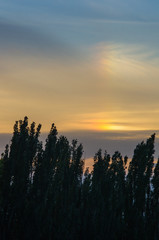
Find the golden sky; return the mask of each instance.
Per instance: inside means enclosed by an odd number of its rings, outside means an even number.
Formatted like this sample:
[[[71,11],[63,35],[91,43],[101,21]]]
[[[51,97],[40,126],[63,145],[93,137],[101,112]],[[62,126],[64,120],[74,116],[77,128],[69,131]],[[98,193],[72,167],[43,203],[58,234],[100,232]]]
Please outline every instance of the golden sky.
[[[48,132],[53,121],[60,132],[84,131],[101,132],[157,131],[159,127],[159,96],[158,92],[159,86],[159,34],[158,29],[159,21],[157,0],[152,5],[148,0],[137,2],[119,0],[117,4],[113,1],[84,1],[76,2],[68,0],[66,5],[65,0],[51,2],[46,0],[44,5],[42,0],[36,1],[21,1],[2,0],[0,4],[0,87],[0,133],[12,133],[14,121],[28,116],[30,122],[42,123],[42,132]]]
[[[45,56],[28,54],[18,54],[18,51],[10,53],[2,52],[0,63],[1,68],[0,75],[1,82],[0,97],[0,106],[1,110],[0,123],[0,133],[12,132],[12,127],[15,120],[22,119],[26,114],[32,122],[42,123],[44,132],[49,130],[52,122],[55,122],[60,131],[85,130],[99,131],[114,130],[157,130],[159,123],[159,101],[158,103],[159,71],[158,66],[159,62],[159,58],[148,59],[152,55],[151,51],[140,46],[132,45],[120,45],[114,44],[102,43],[90,47],[87,51],[87,57],[79,58],[75,57],[61,58],[49,58],[46,54]]]

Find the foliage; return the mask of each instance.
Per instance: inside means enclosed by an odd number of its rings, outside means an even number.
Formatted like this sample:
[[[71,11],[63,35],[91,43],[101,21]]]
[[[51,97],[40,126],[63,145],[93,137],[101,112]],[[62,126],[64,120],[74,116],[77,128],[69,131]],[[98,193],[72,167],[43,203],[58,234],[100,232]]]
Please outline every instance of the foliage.
[[[59,240],[90,239],[94,240],[115,239],[159,239],[159,160],[154,166],[154,149],[155,135],[152,135],[148,140],[137,145],[132,159],[129,164],[127,155],[123,158],[121,154],[116,151],[111,157],[106,151],[103,156],[101,148],[95,155],[94,160],[93,171],[89,173],[89,168],[84,171],[83,146],[75,139],[70,144],[66,137],[62,136],[59,137],[56,127],[53,123],[50,132],[46,140],[45,147],[39,139],[41,126],[40,124],[37,128],[34,122],[28,127],[28,119],[26,116],[23,121],[16,121],[10,146],[7,145],[0,161],[0,239],[5,240],[35,240],[52,239]],[[128,167],[128,174],[125,173]]]

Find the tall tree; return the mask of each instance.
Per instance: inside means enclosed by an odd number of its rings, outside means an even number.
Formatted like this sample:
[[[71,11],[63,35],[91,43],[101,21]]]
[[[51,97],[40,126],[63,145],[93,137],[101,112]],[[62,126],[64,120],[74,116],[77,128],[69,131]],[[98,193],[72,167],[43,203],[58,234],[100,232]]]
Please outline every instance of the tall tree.
[[[92,184],[91,199],[92,216],[90,220],[91,222],[92,220],[92,238],[97,237],[97,239],[104,239],[104,238],[106,234],[108,238],[108,227],[109,217],[108,219],[110,208],[110,204],[109,206],[110,201],[110,197],[109,192],[110,194],[109,175],[108,171],[110,159],[110,155],[105,152],[104,156],[102,156],[102,151],[100,148],[99,151],[95,154],[94,161],[92,176]]]
[[[109,231],[109,235],[112,237],[109,239],[122,239],[124,235],[124,218],[125,210],[124,206],[125,202],[125,174],[124,163],[123,159],[121,155],[117,150],[112,157],[112,161],[109,170],[109,176],[111,188],[110,196],[111,200],[110,209],[110,218]]]
[[[154,134],[145,142],[147,143],[141,142],[142,143],[137,145],[136,149],[134,151],[134,155],[131,162],[130,162],[128,175],[127,178],[127,197],[128,205],[126,209],[127,209],[127,216],[128,228],[130,232],[129,234],[132,238],[133,239],[138,239],[142,237],[146,238],[146,230],[145,220],[149,218],[150,198],[150,191],[151,187],[150,184],[154,159],[154,148],[155,134]]]

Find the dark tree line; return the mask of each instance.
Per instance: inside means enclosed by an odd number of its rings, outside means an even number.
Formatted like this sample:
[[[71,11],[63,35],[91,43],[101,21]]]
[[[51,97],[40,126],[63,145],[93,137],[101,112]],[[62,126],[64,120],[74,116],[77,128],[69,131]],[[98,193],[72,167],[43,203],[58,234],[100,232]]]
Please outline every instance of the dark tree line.
[[[154,165],[154,148],[155,134],[150,137],[146,142],[142,142],[135,148],[132,160],[128,163],[127,155],[124,159],[119,152],[115,152],[111,157],[106,151],[103,155],[101,149],[96,153],[94,159],[93,171],[90,173],[88,169],[84,172],[83,147],[75,140],[70,144],[66,137],[62,136],[58,137],[58,133],[53,123],[44,148],[39,140],[41,125],[36,128],[34,121],[29,128],[27,116],[23,121],[17,121],[14,126],[14,130],[10,146],[7,145],[0,161],[0,240],[79,240],[83,239],[102,240],[118,240],[159,239],[159,161]]]

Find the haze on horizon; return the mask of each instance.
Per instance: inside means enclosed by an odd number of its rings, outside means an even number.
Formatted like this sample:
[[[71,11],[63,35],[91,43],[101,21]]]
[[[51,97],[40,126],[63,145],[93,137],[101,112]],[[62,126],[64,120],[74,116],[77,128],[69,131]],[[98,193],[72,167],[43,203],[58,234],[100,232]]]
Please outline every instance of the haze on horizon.
[[[93,137],[95,144],[92,146],[98,146],[97,142],[110,140],[109,134],[114,138],[109,149],[117,148],[117,141],[125,136],[125,140],[129,145],[135,138],[135,142],[159,129],[159,97],[158,93],[159,83],[159,30],[159,19],[158,10],[159,4],[156,0],[148,1],[127,1],[121,0],[117,1],[89,0],[77,2],[70,0],[66,1],[60,0],[51,1],[33,0],[21,1],[1,0],[0,5],[0,49],[1,53],[0,64],[0,108],[1,112],[0,121],[0,139],[3,133],[12,133],[14,121],[21,119],[27,115],[30,122],[43,123],[42,132],[48,132],[52,122],[56,123],[59,132],[64,133],[71,137],[77,132],[79,137],[87,144],[87,140]]]

